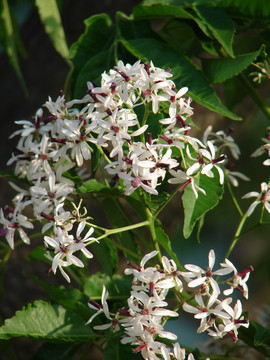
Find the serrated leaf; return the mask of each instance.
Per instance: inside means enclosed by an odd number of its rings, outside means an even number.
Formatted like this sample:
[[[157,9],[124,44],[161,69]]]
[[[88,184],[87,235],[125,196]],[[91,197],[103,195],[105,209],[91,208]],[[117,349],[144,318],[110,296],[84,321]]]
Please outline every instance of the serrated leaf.
[[[30,276],[37,284],[43,288],[43,289],[48,295],[50,299],[63,307],[72,311],[81,317],[86,321],[88,320],[89,316],[89,308],[87,305],[89,300],[87,296],[79,290],[75,288],[71,287],[58,286],[44,281],[35,276]]]
[[[103,284],[109,292],[108,300],[120,300],[129,298],[130,293],[132,278],[127,276],[115,274],[111,277],[102,273],[98,273],[91,276],[85,280],[84,285],[84,292],[87,296],[93,300],[99,300],[101,297],[103,288]]]
[[[35,4],[38,9],[39,15],[42,22],[44,26],[46,32],[49,36],[57,52],[65,59],[67,59],[69,54],[69,50],[66,42],[65,35],[59,11],[56,0],[45,0],[47,1],[39,0],[35,0]]]
[[[213,168],[214,178],[210,178],[205,175],[198,174],[195,179],[195,183],[200,187],[206,191],[206,196],[200,192],[198,194],[198,198],[197,200],[194,193],[192,190],[191,186],[187,186],[184,191],[182,198],[184,210],[184,221],[183,234],[185,238],[189,238],[197,221],[206,213],[217,205],[222,197],[224,189],[219,182],[219,177],[216,169]]]
[[[262,49],[261,47],[260,49],[254,52],[247,54],[240,55],[233,59],[229,58],[211,59],[203,59],[202,64],[203,70],[206,75],[211,83],[221,83],[237,75],[247,68],[260,54]]]
[[[160,220],[156,219],[155,222],[155,230],[157,238],[157,239],[160,244],[168,254],[175,262],[179,269],[184,270],[179,261],[176,255],[172,250],[171,246],[171,242],[169,238],[162,228],[162,222],[161,224]]]
[[[232,20],[222,9],[215,7],[209,7],[201,5],[195,7],[195,9],[200,18],[205,22],[205,24],[209,29],[217,40],[231,57],[234,58],[234,53],[232,47],[233,40],[235,31],[234,25]]]
[[[160,206],[168,199],[170,195],[169,194],[165,192],[162,192],[157,195],[153,195],[146,193],[145,194],[146,201],[147,205],[150,209],[153,212],[157,211]]]
[[[133,15],[134,19],[152,19],[168,17],[174,17],[190,19],[192,16],[180,6],[174,6],[167,4],[155,4],[146,6],[145,2],[136,6],[133,10]]]
[[[0,24],[2,29],[1,34],[1,38],[3,38],[3,44],[10,63],[14,69],[23,91],[25,96],[28,96],[28,91],[20,67],[17,54],[16,43],[18,37],[19,36],[15,34],[16,30],[13,26],[11,15],[9,7],[7,0],[2,0],[0,6]]]
[[[192,98],[192,99],[201,104],[209,109],[234,120],[241,120],[241,118],[230,111],[224,106],[221,103],[219,99],[201,71],[185,56],[180,56],[171,48],[165,44],[155,39],[147,38],[142,39],[122,40],[122,44],[135,56],[143,60],[153,61],[155,65],[164,68],[170,67],[174,76],[173,78],[177,86],[181,87],[184,86],[188,86],[189,90],[189,94]]]
[[[27,337],[42,340],[50,340],[55,342],[76,341],[87,341],[94,337],[94,333],[89,326],[85,326],[85,321],[75,313],[59,305],[53,305],[44,301],[38,300],[19,311],[17,311],[13,317],[5,321],[4,325],[0,327],[0,339],[5,340],[16,337]]]

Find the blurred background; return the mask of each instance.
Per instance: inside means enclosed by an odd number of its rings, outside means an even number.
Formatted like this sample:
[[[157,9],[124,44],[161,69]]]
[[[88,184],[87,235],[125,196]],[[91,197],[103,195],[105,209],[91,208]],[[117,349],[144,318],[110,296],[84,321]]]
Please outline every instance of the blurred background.
[[[0,50],[0,100],[2,112],[0,125],[1,129],[0,154],[1,171],[6,169],[6,163],[10,156],[17,139],[9,139],[10,134],[18,128],[13,121],[24,119],[30,120],[37,110],[47,99],[49,95],[54,99],[58,96],[59,91],[63,89],[69,69],[67,64],[55,50],[40,21],[38,14],[31,1],[9,1],[18,19],[21,38],[27,54],[25,58],[20,57],[20,65],[28,91],[28,97],[25,97],[15,73],[1,47]],[[198,247],[193,245],[198,242],[195,234],[188,240],[183,238],[181,227],[183,211],[179,204],[179,198],[172,203],[170,212],[162,213],[160,217],[173,241],[173,249],[178,255],[181,263],[195,263],[203,267],[207,265],[208,252],[212,248],[216,250],[217,263],[223,261],[222,257],[228,247],[239,222],[238,215],[226,193],[222,202],[206,216]],[[251,178],[257,176],[250,183],[241,182],[235,193],[239,198],[249,191],[260,191],[260,183],[269,177],[269,168],[262,166],[263,158],[250,158],[250,154],[262,144],[260,138],[264,136],[269,123],[250,98],[245,98],[243,102],[233,110],[244,119],[242,123],[222,118],[218,115],[194,103],[193,120],[202,131],[211,123],[216,130],[233,128],[233,135],[240,147],[242,155],[235,169],[244,173]],[[259,307],[263,307],[265,313],[269,313],[269,277],[261,274],[270,274],[270,255],[269,228],[263,227],[246,235],[238,244],[232,254],[231,260],[236,263],[239,270],[252,265],[255,269],[250,278],[250,300],[245,303],[252,319],[256,317]],[[26,262],[25,256],[31,249],[23,245],[19,250],[13,252],[2,274],[4,285],[4,292],[0,301],[0,317],[6,319],[28,302],[46,296],[28,276],[33,275],[46,279],[47,264]],[[141,1],[135,0],[77,0],[61,0],[60,6],[63,25],[69,47],[84,31],[84,19],[98,13],[107,12],[113,19],[116,11],[122,11],[129,15],[132,8]],[[198,341],[203,342],[201,335],[193,337],[197,324],[181,320],[172,322],[171,330],[178,333],[181,343],[191,346]],[[30,359],[39,343],[19,339],[15,341],[17,359]],[[0,207],[8,204],[13,194],[6,179],[0,178]],[[260,90],[263,97],[270,101],[269,83],[265,83]],[[91,360],[102,358],[100,353],[88,355]],[[241,202],[245,210],[251,204],[247,199]],[[63,283],[62,277],[56,277],[53,281]],[[216,90],[222,96],[221,90],[217,85]]]

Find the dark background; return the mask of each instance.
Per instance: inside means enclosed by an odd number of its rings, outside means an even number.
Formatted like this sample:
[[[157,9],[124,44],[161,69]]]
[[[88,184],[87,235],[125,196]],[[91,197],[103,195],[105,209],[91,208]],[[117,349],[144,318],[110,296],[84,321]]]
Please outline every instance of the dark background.
[[[49,95],[54,99],[58,96],[58,92],[63,89],[66,77],[69,69],[66,63],[54,49],[40,22],[36,9],[32,7],[21,19],[20,34],[28,55],[28,59],[20,59],[20,66],[30,95],[25,98],[16,75],[3,52],[0,56],[0,92],[1,114],[0,169],[5,171],[7,162],[17,139],[7,139],[17,128],[13,121],[24,119],[30,120],[37,110],[47,99]],[[181,217],[177,198],[172,213],[161,214],[161,218],[173,239],[173,248],[179,254],[184,263],[197,263],[202,266],[206,265],[209,248],[220,248],[217,252],[217,262],[222,260],[218,254],[224,254],[237,225],[237,215],[232,208],[230,201],[226,197],[223,203],[212,212],[212,216],[207,217],[201,240],[202,245],[193,252],[195,239],[183,240],[181,233],[182,222],[179,222],[177,215]],[[215,124],[215,130],[232,127],[235,131],[235,137],[240,144],[243,154],[237,170],[242,171],[249,176],[260,173],[255,183],[242,185],[236,192],[241,196],[250,190],[259,191],[260,184],[266,177],[268,168],[261,166],[263,159],[251,160],[249,156],[261,143],[260,138],[264,135],[267,121],[248,97],[242,105],[236,109],[236,113],[244,118],[244,124],[230,121],[225,121],[215,114],[194,104],[194,121],[204,129],[209,123]],[[15,311],[34,299],[44,298],[45,294],[24,274],[40,276],[44,279],[47,268],[45,264],[28,262],[23,258],[29,251],[29,247],[24,246],[13,252],[4,272],[4,293],[1,300],[0,315],[3,320],[13,315]],[[253,291],[249,305],[249,311],[255,316],[255,308],[269,301],[269,286],[265,277],[258,275],[269,272],[266,268],[269,257],[269,244],[265,241],[269,236],[265,228],[258,232],[246,236],[245,240],[239,244],[233,254],[234,259],[240,268],[251,264],[258,269],[257,274],[252,275],[251,286]],[[130,14],[132,8],[141,1],[134,0],[62,0],[61,5],[61,11],[63,24],[69,47],[84,31],[84,19],[98,13],[106,12],[113,18],[116,11],[121,11]],[[14,340],[17,358],[21,360],[30,359],[38,343],[22,339]],[[1,207],[9,203],[13,194],[6,180],[0,178],[0,189]],[[103,358],[100,353],[91,353],[87,359],[93,360]],[[262,95],[267,97],[269,92],[269,85],[262,86]],[[63,283],[62,279],[56,277],[57,283]],[[20,6],[25,1],[17,1]],[[248,199],[246,201],[244,209],[248,206]],[[8,355],[2,359],[12,359]],[[222,95],[220,88],[216,89]]]

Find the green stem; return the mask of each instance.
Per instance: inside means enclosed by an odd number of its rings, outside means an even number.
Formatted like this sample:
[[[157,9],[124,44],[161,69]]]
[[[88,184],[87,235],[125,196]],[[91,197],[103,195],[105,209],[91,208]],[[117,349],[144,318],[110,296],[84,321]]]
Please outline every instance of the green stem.
[[[122,232],[132,230],[141,227],[145,226],[149,226],[149,221],[144,221],[139,223],[127,226],[118,228],[116,229],[106,229],[104,234],[97,238],[98,241],[113,234],[121,233]]]
[[[149,209],[147,207],[146,212],[147,216],[149,225],[148,225],[151,236],[155,250],[159,251],[158,252],[158,256],[160,263],[162,263],[162,259],[160,250],[159,245],[156,234],[155,227],[155,218]]]
[[[123,217],[130,223],[134,222],[132,220],[125,209],[124,209],[122,204],[119,200],[117,201],[115,200],[117,205],[121,211]],[[134,232],[144,245],[147,249],[151,250],[151,249],[147,240],[143,234],[138,230],[134,229]],[[137,213],[137,215],[141,218],[137,211],[136,212],[136,208],[132,206],[133,210]],[[131,205],[130,202],[129,202],[130,206]]]
[[[227,186],[232,199],[241,217],[243,217],[243,213],[239,204],[232,190],[231,184],[230,183],[228,179],[226,179],[226,184]]]
[[[233,239],[227,252],[225,256],[225,258],[228,258],[230,254],[234,248],[241,235],[241,232],[246,221],[247,217],[247,211],[243,216],[239,224]]]
[[[108,230],[108,229],[98,226],[98,225],[87,222],[86,221],[86,225],[90,227],[94,227],[92,228],[99,230],[104,231],[104,232]]]
[[[259,95],[255,89],[251,84],[247,78],[242,74],[239,75],[239,76],[245,87],[245,88],[254,101],[270,121],[270,108],[265,102]]]

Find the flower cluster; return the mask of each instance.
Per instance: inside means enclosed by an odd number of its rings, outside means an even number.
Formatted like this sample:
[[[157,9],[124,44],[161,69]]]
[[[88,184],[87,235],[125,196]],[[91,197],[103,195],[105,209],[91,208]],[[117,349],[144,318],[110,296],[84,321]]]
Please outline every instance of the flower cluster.
[[[62,91],[55,102],[50,98],[36,113],[33,121],[22,120],[15,122],[22,127],[11,136],[19,136],[19,141],[7,165],[14,165],[14,175],[25,184],[24,188],[11,184],[18,193],[13,200],[13,206],[7,206],[5,211],[1,210],[0,221],[4,228],[0,231],[0,235],[5,235],[10,246],[14,248],[14,234],[16,229],[24,243],[29,244],[30,240],[25,230],[34,228],[33,223],[48,221],[42,231],[50,230],[52,234],[44,239],[46,248],[52,250],[48,256],[53,262],[53,272],[58,268],[72,264],[83,266],[72,255],[74,251],[85,249],[81,241],[80,248],[70,232],[75,222],[70,213],[64,210],[72,201],[77,185],[70,174],[70,169],[82,179],[82,165],[90,159],[94,147],[107,163],[101,162],[114,184],[118,183],[125,195],[129,195],[139,188],[153,195],[158,195],[157,187],[165,179],[174,184],[180,184],[179,191],[190,185],[197,199],[199,193],[206,194],[206,190],[198,186],[201,176],[218,179],[222,185],[226,174],[235,186],[238,182],[235,177],[246,178],[243,174],[230,172],[224,166],[228,157],[222,152],[225,148],[229,149],[233,157],[238,158],[239,149],[230,135],[221,131],[214,133],[210,127],[205,132],[203,142],[190,135],[191,127],[190,117],[193,113],[190,98],[184,98],[188,90],[185,86],[178,91],[169,68],[165,70],[155,67],[153,63],[142,63],[138,61],[132,65],[120,61],[114,68],[102,74],[100,87],[87,82],[87,93],[82,99],[66,100]],[[26,216],[31,208],[34,219],[30,219]],[[77,228],[82,231],[84,224]],[[79,224],[83,219],[75,219]],[[55,253],[54,260],[51,255],[52,251]],[[90,256],[84,251],[85,256]]]
[[[209,335],[218,338],[229,334],[236,342],[238,333],[237,329],[241,326],[248,327],[250,323],[242,316],[242,306],[239,299],[231,308],[232,298],[227,297],[222,300],[218,299],[221,292],[218,282],[214,277],[227,275],[233,272],[232,276],[222,282],[230,286],[222,292],[227,296],[237,289],[247,298],[248,294],[247,282],[250,273],[253,269],[251,266],[243,272],[238,272],[232,263],[227,258],[218,271],[212,271],[215,261],[215,252],[211,250],[208,257],[210,262],[205,270],[196,265],[189,264],[184,267],[189,271],[179,272],[174,261],[162,256],[162,268],[157,265],[153,267],[145,267],[146,262],[158,254],[156,250],[144,256],[139,266],[129,262],[130,268],[125,270],[125,275],[133,275],[131,294],[127,301],[129,309],[119,309],[113,319],[112,318],[106,301],[109,295],[104,286],[102,296],[102,305],[90,300],[89,305],[93,310],[98,310],[89,320],[87,324],[91,323],[94,318],[101,313],[105,314],[106,318],[110,320],[108,324],[94,326],[94,329],[103,330],[110,327],[119,330],[119,325],[124,329],[124,336],[121,341],[123,344],[130,343],[135,347],[134,352],[140,352],[144,359],[155,360],[163,359],[167,360],[176,359],[183,360],[185,356],[185,351],[181,349],[178,343],[174,343],[174,353],[162,342],[162,338],[172,341],[177,340],[177,335],[164,330],[164,319],[178,316],[178,312],[167,309],[168,304],[165,300],[169,290],[174,288],[181,300],[180,294],[183,290],[183,281],[192,289],[196,288],[194,299],[198,305],[194,306],[182,301],[181,306],[184,311],[195,314],[194,317],[201,320],[198,332],[207,331]],[[188,360],[193,359],[193,355],[189,354]]]
[[[242,315],[242,306],[240,300],[237,301],[233,308],[230,305],[233,299],[230,296],[220,300],[219,297],[221,293],[220,287],[215,277],[225,276],[233,272],[233,276],[219,282],[230,286],[223,291],[223,295],[227,296],[232,294],[234,290],[238,290],[245,298],[248,298],[248,289],[246,283],[252,270],[252,265],[242,272],[238,272],[234,265],[227,259],[221,264],[218,270],[213,271],[215,260],[215,253],[211,249],[208,256],[208,265],[205,270],[196,265],[190,264],[185,265],[186,272],[180,272],[188,284],[188,288],[195,289],[195,294],[194,298],[196,302],[196,306],[184,303],[182,308],[187,312],[195,314],[194,318],[200,319],[200,325],[197,332],[202,332],[207,331],[210,336],[221,338],[228,333],[236,342],[238,333],[237,329],[241,326],[249,327],[249,323]]]

